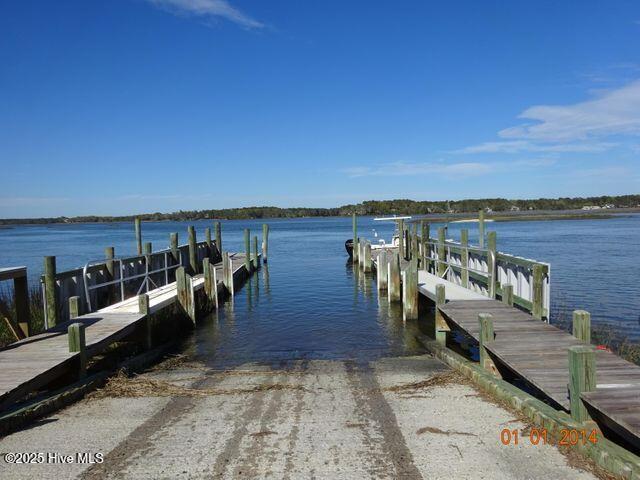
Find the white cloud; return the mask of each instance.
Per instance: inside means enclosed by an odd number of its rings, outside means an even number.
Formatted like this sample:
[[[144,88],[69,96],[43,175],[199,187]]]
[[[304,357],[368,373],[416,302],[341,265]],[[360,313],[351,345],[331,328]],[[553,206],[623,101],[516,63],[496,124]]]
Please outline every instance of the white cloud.
[[[169,11],[175,14],[193,16],[208,19],[223,18],[238,24],[246,28],[255,29],[263,28],[264,24],[248,16],[229,4],[227,0],[146,0],[147,2]]]
[[[511,141],[500,141],[486,142],[479,144],[452,151],[451,153],[473,154],[480,153],[508,153],[531,152],[602,152],[607,150],[616,146],[618,144],[605,142],[585,143],[553,144],[538,144],[525,140],[513,140]]]
[[[640,136],[640,79],[623,87],[608,91],[596,98],[571,105],[541,105],[530,107],[520,114],[519,118],[537,121],[538,123],[523,124],[505,129],[498,133],[500,137],[508,139],[522,139],[545,142],[572,142],[613,135]]]

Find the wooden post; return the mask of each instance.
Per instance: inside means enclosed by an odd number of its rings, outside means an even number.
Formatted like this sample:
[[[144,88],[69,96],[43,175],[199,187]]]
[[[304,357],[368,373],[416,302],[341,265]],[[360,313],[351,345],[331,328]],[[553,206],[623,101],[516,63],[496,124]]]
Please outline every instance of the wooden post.
[[[479,313],[478,318],[480,327],[479,338],[479,348],[480,364],[484,369],[489,371],[495,375],[500,376],[497,369],[486,348],[487,344],[494,341],[495,337],[492,315],[487,313]]]
[[[586,408],[580,397],[581,393],[596,390],[596,372],[595,351],[592,346],[582,345],[569,347],[569,367],[570,381],[569,385],[570,401],[570,409],[572,418],[579,422],[584,422],[591,419]]]
[[[430,237],[430,223],[422,223],[422,242],[423,264],[423,269],[429,272],[430,270],[431,261],[429,257],[431,257],[431,253]]]
[[[140,314],[146,315],[143,326],[144,332],[143,342],[145,350],[150,350],[153,346],[153,325],[152,318],[150,314],[150,309],[149,298],[146,293],[138,296],[138,310]]]
[[[44,281],[46,305],[46,316],[49,329],[59,323],[59,318],[57,298],[56,265],[56,256],[46,256],[44,259]]]
[[[152,252],[152,242],[145,242],[144,247],[144,254],[146,255],[150,255]]]
[[[171,253],[174,263],[177,263],[179,260],[178,237],[178,233],[170,233],[170,245]]]
[[[208,258],[211,259],[213,258],[213,246],[210,227],[206,227],[205,230],[205,241],[207,246]]]
[[[398,250],[401,256],[404,258],[405,254],[405,243],[404,232],[405,234],[404,225],[404,220],[398,220],[399,245]]]
[[[489,252],[487,256],[488,274],[488,293],[490,298],[495,299],[496,295],[497,273],[497,263],[496,259],[497,249],[497,236],[495,231],[487,232],[487,248]]]
[[[543,266],[539,264],[533,265],[533,288],[532,311],[532,316],[536,319],[542,319],[543,315],[543,276],[544,278]]]
[[[415,258],[417,260],[419,257],[418,237],[417,232],[417,224],[413,224],[413,230],[411,236],[411,249],[410,258],[413,259]]]
[[[446,304],[446,292],[444,284],[437,284],[436,288],[435,329],[434,336],[438,344],[440,344],[446,347],[447,333],[450,329],[440,309]]]
[[[142,240],[141,225],[141,221],[139,217],[134,218],[134,227],[136,240],[137,250],[138,255],[142,255],[143,250],[142,249]]]
[[[469,285],[469,272],[468,268],[469,264],[468,235],[468,229],[461,229],[461,285],[467,289]]]
[[[400,263],[400,252],[397,253],[391,253],[391,258],[388,264],[388,297],[389,301],[401,301],[401,296]]]
[[[197,274],[199,269],[197,259],[197,243],[196,234],[194,226],[188,226],[188,240],[189,258],[189,262],[190,274],[193,275]]]
[[[363,270],[367,273],[372,271],[372,257],[371,246],[370,242],[366,242],[364,246],[364,255]]]
[[[28,286],[26,271],[23,276],[18,276],[13,279],[14,289],[14,299],[15,303],[16,319],[19,327],[22,331],[25,337],[30,337],[32,328],[31,321]]]
[[[587,344],[591,344],[591,320],[590,313],[586,311],[582,310],[575,310],[573,313],[573,336],[579,340]]]
[[[354,242],[356,241],[357,237],[357,217],[355,213],[353,213],[352,216],[352,238]]]
[[[176,277],[177,291],[179,303],[185,312],[195,325],[196,322],[195,307],[195,302],[192,278],[186,271],[184,267],[180,267],[176,269]]]
[[[384,249],[382,249],[378,256],[377,261],[376,278],[377,276],[377,285],[378,291],[386,291],[388,287],[388,268],[387,251]]]
[[[359,240],[357,236],[353,241],[352,257],[352,261],[355,265],[359,263],[359,259],[358,255],[359,251]]]
[[[503,285],[502,286],[502,303],[503,303],[509,306],[513,306],[514,302],[513,285],[509,284],[505,284]]]
[[[233,292],[233,283],[232,272],[230,272],[231,262],[229,256],[229,252],[223,252],[222,257],[223,279],[222,278],[223,284],[227,290],[231,293]]]
[[[269,229],[269,225],[265,223],[264,225],[263,223],[262,240],[262,259],[263,263],[267,263],[268,259],[268,245]]]
[[[245,256],[245,267],[247,272],[251,274],[251,263],[250,240],[250,230],[248,229],[244,229],[244,234]]]
[[[484,248],[485,240],[485,213],[483,209],[479,210],[478,232],[479,238],[479,246],[480,248]]]
[[[70,319],[74,319],[80,316],[80,297],[78,296],[71,296],[73,297],[69,297],[69,317]]]
[[[413,320],[418,318],[418,278],[417,255],[410,262],[407,268],[404,272],[403,299],[403,320]]]
[[[85,325],[81,323],[74,323],[68,326],[68,344],[70,353],[79,353],[79,378],[83,378],[86,374],[86,362],[87,364],[86,348]]]
[[[445,227],[438,227],[438,241],[437,254],[438,260],[437,269],[437,273],[439,277],[444,277],[447,267],[446,263],[445,232]]]
[[[215,239],[216,245],[218,252],[219,255],[222,256],[222,247],[221,226],[221,222],[217,221],[214,225],[215,235]]]
[[[204,288],[205,294],[210,302],[213,302],[217,308],[218,304],[217,291],[217,286],[216,269],[214,265],[213,265],[207,257],[203,261],[203,266]]]
[[[254,235],[253,240],[253,269],[256,270],[259,268],[258,244],[258,237]]]

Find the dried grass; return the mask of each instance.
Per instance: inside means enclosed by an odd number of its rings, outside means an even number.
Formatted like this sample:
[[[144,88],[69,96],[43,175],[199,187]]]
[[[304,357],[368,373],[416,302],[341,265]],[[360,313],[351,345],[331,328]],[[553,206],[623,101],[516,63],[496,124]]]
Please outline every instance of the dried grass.
[[[174,384],[170,382],[153,379],[144,376],[128,377],[122,370],[117,376],[110,378],[106,385],[89,396],[90,399],[113,398],[163,397],[204,397],[222,395],[230,395],[247,394],[263,392],[289,390],[296,391],[305,390],[302,385],[282,384],[262,384],[246,388],[226,389],[218,389],[192,388]]]
[[[431,427],[427,426],[419,429],[415,432],[419,435],[426,433],[431,433],[445,435],[451,435],[474,436],[478,436],[475,434],[467,432],[451,431],[445,431],[440,429],[436,427]]]
[[[437,374],[425,380],[384,388],[383,391],[388,391],[397,393],[401,393],[405,392],[409,393],[433,387],[442,386],[454,383],[459,384],[465,384],[469,382],[457,371],[452,370],[443,373]]]

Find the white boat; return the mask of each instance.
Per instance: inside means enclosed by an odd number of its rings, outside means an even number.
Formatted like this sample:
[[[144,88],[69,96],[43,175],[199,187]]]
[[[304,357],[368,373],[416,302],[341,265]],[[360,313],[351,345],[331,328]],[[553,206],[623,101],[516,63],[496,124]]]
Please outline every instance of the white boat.
[[[396,226],[390,243],[388,243],[383,239],[379,239],[377,244],[372,242],[371,247],[372,250],[376,250],[394,248],[399,248],[399,238],[400,234],[399,229],[399,222],[402,220],[410,220],[412,216],[394,216],[392,217],[382,217],[374,218],[374,221],[392,221],[396,223]],[[351,258],[353,254],[353,239],[350,239],[345,242],[345,249]],[[378,236],[377,232],[374,229],[374,237],[377,238]]]

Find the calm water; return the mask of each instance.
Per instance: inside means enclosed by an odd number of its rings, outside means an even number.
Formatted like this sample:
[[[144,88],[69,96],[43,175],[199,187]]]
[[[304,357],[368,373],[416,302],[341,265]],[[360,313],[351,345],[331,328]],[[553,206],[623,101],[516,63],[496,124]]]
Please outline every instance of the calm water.
[[[403,325],[400,308],[388,305],[385,299],[378,298],[374,277],[355,272],[347,261],[344,240],[351,237],[351,221],[347,217],[296,220],[270,220],[269,264],[254,276],[230,304],[204,321],[191,340],[198,352],[216,362],[269,361],[292,358],[369,358],[385,355],[413,354],[422,351],[412,338],[417,325]],[[640,216],[604,220],[490,223],[487,228],[497,231],[499,250],[551,263],[552,322],[565,322],[574,308],[582,308],[591,311],[594,323],[610,323],[623,335],[640,340],[640,285],[636,262],[640,247]],[[0,230],[0,266],[27,265],[32,283],[42,271],[42,255],[56,255],[59,270],[81,266],[84,262],[102,258],[104,246],[115,246],[117,255],[132,254],[135,248],[132,224],[88,224],[82,225],[25,226]],[[210,221],[149,223],[143,225],[143,241],[152,241],[155,249],[167,247],[169,232],[180,232],[182,244],[186,237],[187,224],[195,224],[199,239],[204,238],[204,229]],[[223,221],[223,247],[237,251],[242,249],[242,229],[246,227],[261,235],[262,221]],[[362,218],[358,221],[361,235],[372,236],[373,227],[385,238],[390,239],[393,227]],[[472,243],[477,243],[476,225],[449,224],[449,237],[459,238],[460,228],[469,228]]]

